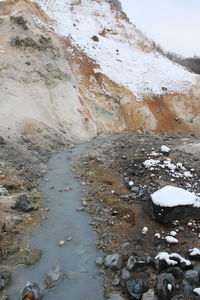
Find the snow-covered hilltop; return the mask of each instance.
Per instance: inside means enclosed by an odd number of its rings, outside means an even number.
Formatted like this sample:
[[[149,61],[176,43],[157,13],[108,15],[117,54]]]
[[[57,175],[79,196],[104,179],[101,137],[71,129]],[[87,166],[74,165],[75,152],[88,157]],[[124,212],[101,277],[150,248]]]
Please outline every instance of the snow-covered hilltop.
[[[71,0],[35,0],[53,21],[53,27],[56,33],[65,37],[70,37],[73,45],[80,48],[84,53],[95,61],[100,66],[94,72],[100,72],[108,76],[114,82],[127,88],[136,96],[137,100],[141,100],[150,95],[160,95],[164,93],[182,93],[187,91],[195,82],[197,76],[189,72],[160,55],[153,49],[151,41],[147,40],[141,32],[132,24],[126,19],[120,10],[113,9],[112,1],[84,0],[79,1]]]
[[[162,56],[155,49],[152,42],[137,28],[129,20],[122,10],[119,0],[18,0],[12,1],[0,0],[0,121],[0,129],[3,135],[6,127],[20,134],[33,134],[50,130],[70,139],[79,141],[87,140],[102,134],[110,134],[126,130],[158,132],[163,132],[175,135],[193,133],[200,134],[200,103],[199,99],[200,91],[200,78]]]

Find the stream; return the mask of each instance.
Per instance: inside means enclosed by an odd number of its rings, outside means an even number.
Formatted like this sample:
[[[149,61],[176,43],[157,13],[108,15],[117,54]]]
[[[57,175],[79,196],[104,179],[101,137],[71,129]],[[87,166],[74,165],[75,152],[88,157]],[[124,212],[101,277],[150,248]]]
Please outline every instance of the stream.
[[[87,152],[87,150],[102,144],[106,141],[111,141],[118,138],[121,135],[116,135],[111,137],[82,144],[76,146],[72,149],[55,154],[48,162],[48,172],[43,181],[40,189],[42,193],[46,198],[45,207],[49,208],[46,220],[42,221],[34,230],[29,240],[30,248],[37,248],[42,250],[42,256],[38,263],[30,267],[21,266],[17,266],[13,272],[12,284],[8,292],[9,299],[14,300],[18,300],[20,291],[26,282],[29,281],[38,283],[41,288],[45,288],[45,281],[46,273],[55,266],[59,266],[64,276],[53,288],[45,290],[43,300],[103,300],[103,280],[99,274],[99,270],[95,263],[96,258],[104,254],[96,248],[97,240],[97,236],[90,225],[90,218],[87,213],[76,210],[81,207],[81,190],[82,188],[80,180],[76,177],[72,170],[72,166],[82,154]],[[62,247],[58,246],[58,241],[73,237]],[[58,192],[67,187],[71,187],[69,191]]]

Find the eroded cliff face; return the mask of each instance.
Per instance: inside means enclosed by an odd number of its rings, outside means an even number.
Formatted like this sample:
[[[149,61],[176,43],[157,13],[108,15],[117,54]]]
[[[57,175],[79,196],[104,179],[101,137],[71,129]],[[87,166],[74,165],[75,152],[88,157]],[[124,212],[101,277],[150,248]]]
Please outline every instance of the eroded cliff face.
[[[200,87],[198,77],[160,56],[153,47],[151,42],[143,36],[141,32],[131,24],[125,14],[121,10],[119,1],[106,1],[39,0],[35,1],[23,0],[16,1],[0,1],[0,119],[1,135],[7,127],[19,134],[36,134],[45,135],[48,130],[62,135],[74,141],[81,141],[90,139],[100,134],[109,134],[126,130],[134,130],[164,132],[171,134],[199,133]]]

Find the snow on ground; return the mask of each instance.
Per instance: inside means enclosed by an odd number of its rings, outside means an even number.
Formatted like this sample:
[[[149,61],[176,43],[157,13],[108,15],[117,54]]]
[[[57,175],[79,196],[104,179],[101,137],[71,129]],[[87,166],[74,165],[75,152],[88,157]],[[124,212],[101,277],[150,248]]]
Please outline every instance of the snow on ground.
[[[62,36],[71,38],[73,44],[78,47],[90,57],[95,60],[99,67],[96,71],[104,74],[119,85],[123,85],[135,94],[137,100],[141,100],[146,96],[154,94],[160,95],[164,93],[183,92],[190,88],[195,82],[197,76],[187,71],[183,68],[171,62],[157,53],[144,53],[140,47],[150,47],[151,43],[147,40],[136,27],[120,17],[116,18],[116,12],[111,11],[109,3],[102,1],[83,0],[77,5],[75,0],[35,0],[42,8],[54,21],[53,27],[56,32]],[[95,41],[90,38],[96,35],[100,41]]]
[[[167,174],[175,178],[180,178],[189,179],[193,178],[193,174],[184,167],[182,163],[176,163],[178,164],[172,163],[172,159],[168,158],[164,158],[164,160],[162,159],[163,160],[149,158],[143,162],[144,167],[152,171],[155,170],[159,170],[159,168],[164,169],[165,169]],[[156,153],[158,157],[159,156],[164,155],[161,153]],[[154,156],[155,158],[155,154],[151,152],[150,156]],[[188,188],[191,187],[188,182]]]
[[[199,255],[200,257],[200,249],[196,248],[192,248],[194,249],[189,249],[189,254],[190,256],[194,256]]]
[[[150,159],[146,160],[143,162],[143,164],[147,169],[149,169],[156,166],[160,163],[160,160]]]
[[[200,288],[196,288],[192,291],[195,293],[200,296]]]
[[[165,240],[168,244],[177,244],[178,243],[178,239],[175,238],[171,236],[167,236],[166,235]]]
[[[188,266],[192,264],[191,263],[189,260],[185,259],[180,255],[176,253],[168,254],[170,253],[165,252],[161,252],[154,258],[159,260],[163,260],[169,265],[177,265],[178,263],[177,261],[172,258],[176,258],[181,262],[179,263],[184,263]]]
[[[176,237],[177,233],[176,231],[172,231],[171,230],[170,235],[174,237],[175,235]]]
[[[172,150],[170,148],[164,145],[162,145],[160,149],[162,153],[168,153]]]
[[[173,207],[181,205],[191,205],[195,207],[200,207],[200,198],[195,195],[195,194],[181,188],[176,187],[168,185],[162,188],[155,192],[151,195],[151,198],[154,204],[157,205],[164,207]]]
[[[148,231],[148,227],[144,227],[142,230],[142,234],[145,235],[146,235]]]

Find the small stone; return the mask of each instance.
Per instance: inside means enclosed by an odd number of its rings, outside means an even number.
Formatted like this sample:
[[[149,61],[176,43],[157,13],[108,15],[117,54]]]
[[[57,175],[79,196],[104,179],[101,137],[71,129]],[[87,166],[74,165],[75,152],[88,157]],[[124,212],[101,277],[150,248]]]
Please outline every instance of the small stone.
[[[142,230],[142,234],[145,235],[147,234],[148,230],[147,226],[146,228],[145,226]]]
[[[62,247],[63,246],[65,245],[65,241],[63,240],[62,240],[58,242],[58,245]]]
[[[130,279],[131,276],[129,271],[125,268],[122,269],[121,278],[122,280],[126,280]]]
[[[142,296],[142,294],[148,291],[148,287],[145,281],[141,278],[137,278],[133,280],[129,280],[126,282],[126,286],[129,296],[134,300],[140,300]]]
[[[61,270],[59,266],[54,266],[47,274],[45,282],[46,282],[48,288],[49,288],[53,287],[56,283],[61,277],[62,273],[61,274]]]
[[[127,267],[126,267],[128,271],[133,271],[135,260],[133,256],[129,257],[129,258],[127,262]]]
[[[98,257],[95,262],[97,266],[103,266],[104,260],[104,258],[102,257]]]
[[[104,265],[109,268],[115,270],[120,270],[122,267],[122,256],[119,254],[111,254],[113,255],[108,255],[105,259]]]
[[[144,293],[141,299],[142,300],[154,300],[155,298],[155,294],[153,289],[148,290],[146,293]]]

